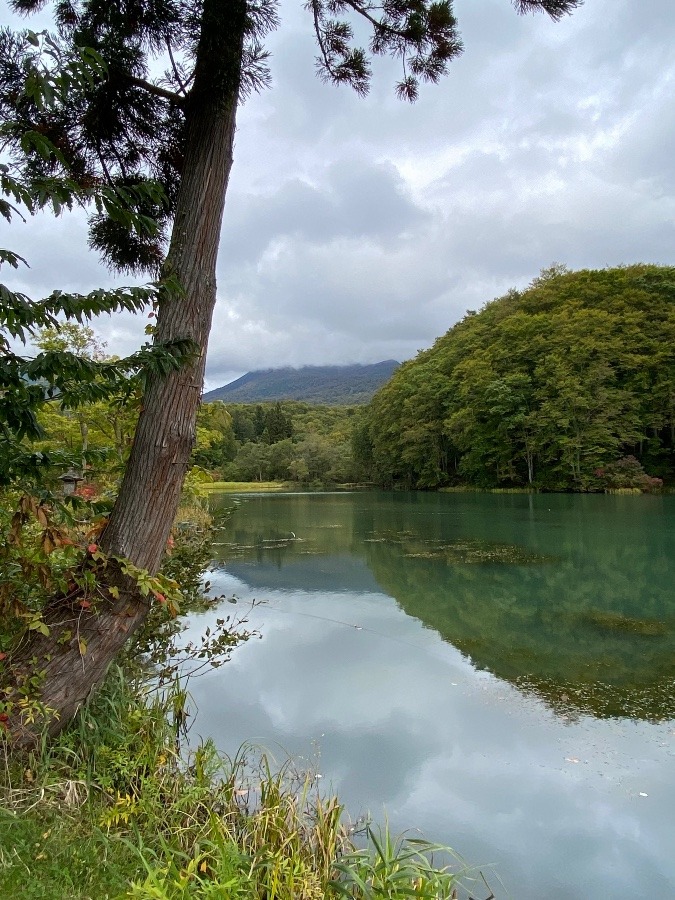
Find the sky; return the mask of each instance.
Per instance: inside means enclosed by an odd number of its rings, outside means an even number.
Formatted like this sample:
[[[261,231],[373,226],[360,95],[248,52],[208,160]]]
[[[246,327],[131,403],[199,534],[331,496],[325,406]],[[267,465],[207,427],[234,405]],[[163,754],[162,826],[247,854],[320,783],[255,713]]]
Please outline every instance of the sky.
[[[465,315],[512,288],[525,288],[543,268],[559,262],[575,270],[641,262],[675,264],[675,18],[672,0],[591,0],[557,24],[544,15],[518,16],[508,0],[454,0],[465,49],[439,85],[424,85],[414,106],[396,99],[393,87],[400,74],[395,62],[378,61],[369,97],[360,99],[349,88],[326,85],[315,76],[311,19],[300,0],[281,0],[281,27],[269,38],[273,88],[249,99],[239,111],[234,163],[227,197],[218,266],[218,299],[208,355],[205,388],[211,390],[253,369],[289,366],[362,363],[412,358]],[[28,258],[30,269],[2,274],[8,286],[37,298],[56,288],[79,291],[132,282],[128,277],[111,275],[87,246],[86,225],[79,213],[53,219],[46,215],[0,228],[0,243]],[[94,324],[110,353],[127,354],[143,344],[146,319],[125,315],[102,318]],[[7,3],[0,0],[0,23],[11,21]]]

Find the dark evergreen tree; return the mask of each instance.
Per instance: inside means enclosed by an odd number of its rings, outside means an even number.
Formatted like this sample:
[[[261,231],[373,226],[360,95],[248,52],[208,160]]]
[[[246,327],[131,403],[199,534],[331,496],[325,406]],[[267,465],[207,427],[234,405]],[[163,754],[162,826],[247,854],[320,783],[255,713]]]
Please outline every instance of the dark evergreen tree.
[[[265,416],[265,424],[262,436],[263,440],[270,445],[286,439],[293,438],[293,425],[291,416],[286,413],[283,408],[281,402],[276,402],[273,406],[268,409]]]
[[[254,412],[254,428],[255,438],[258,442],[262,437],[265,429],[266,421],[266,413],[265,408],[260,404],[256,404]]]

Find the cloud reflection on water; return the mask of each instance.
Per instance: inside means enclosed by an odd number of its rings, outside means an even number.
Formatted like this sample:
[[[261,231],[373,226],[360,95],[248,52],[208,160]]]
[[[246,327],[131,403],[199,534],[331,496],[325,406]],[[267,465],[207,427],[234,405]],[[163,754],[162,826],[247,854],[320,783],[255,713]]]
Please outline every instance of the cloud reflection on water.
[[[564,722],[538,701],[488,674],[476,672],[465,657],[420,622],[403,614],[389,596],[373,593],[350,594],[347,609],[344,594],[315,593],[265,590],[266,604],[253,610],[250,621],[264,636],[238,649],[228,666],[190,686],[199,708],[195,731],[214,737],[219,746],[232,754],[243,741],[257,741],[273,750],[308,756],[320,753],[319,768],[355,817],[368,809],[380,820],[385,806],[393,828],[418,827],[431,839],[450,843],[472,862],[493,863],[513,895],[522,898],[572,898],[668,895],[675,884],[675,865],[668,849],[675,837],[670,813],[675,803],[675,786],[668,780],[675,749],[675,738],[666,727],[617,720]],[[222,572],[212,580],[217,593],[235,593],[243,604],[261,593]],[[201,629],[209,616],[194,622]]]

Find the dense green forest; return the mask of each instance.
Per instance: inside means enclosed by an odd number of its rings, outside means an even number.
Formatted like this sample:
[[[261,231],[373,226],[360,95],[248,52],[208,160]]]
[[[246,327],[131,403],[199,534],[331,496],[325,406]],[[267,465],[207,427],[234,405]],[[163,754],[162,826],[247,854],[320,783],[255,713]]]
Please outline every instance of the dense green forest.
[[[641,265],[598,271],[569,272],[558,266],[544,272],[523,292],[513,290],[466,317],[413,360],[402,365],[366,407],[326,405],[293,401],[258,403],[207,402],[200,407],[193,463],[224,481],[283,481],[318,487],[357,482],[422,489],[463,486],[595,491],[625,489],[652,490],[675,482],[675,268]],[[132,395],[122,401],[85,404],[72,412],[48,403],[39,416],[50,441],[99,472],[124,463],[132,439],[137,412]],[[61,341],[85,340],[84,354],[101,355],[91,335],[75,331],[59,337]],[[54,338],[48,330],[41,339],[47,348]]]
[[[197,446],[193,454],[194,463],[210,472],[218,479],[229,481],[289,481],[306,485],[320,486],[358,481],[363,474],[354,462],[352,450],[352,435],[359,411],[353,407],[339,406],[325,406],[289,401],[266,404],[227,404],[217,401],[202,405],[198,417]]]
[[[571,272],[561,265],[544,271],[525,291],[512,291],[464,317],[429,349],[399,368],[388,384],[376,394],[354,436],[357,458],[379,484],[428,489],[456,485],[487,487],[529,487],[550,490],[653,489],[672,482],[675,475],[675,267],[635,265],[604,270]]]

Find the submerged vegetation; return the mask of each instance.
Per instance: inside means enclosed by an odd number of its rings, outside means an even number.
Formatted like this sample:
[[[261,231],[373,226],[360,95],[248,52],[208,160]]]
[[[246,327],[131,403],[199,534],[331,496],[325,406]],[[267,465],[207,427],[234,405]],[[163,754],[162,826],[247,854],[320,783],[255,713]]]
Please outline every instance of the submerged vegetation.
[[[675,613],[669,563],[673,557],[672,496],[637,497],[573,495],[457,494],[391,492],[367,495],[310,497],[301,495],[220,501],[226,509],[238,503],[238,513],[219,535],[213,550],[233,576],[252,586],[253,596],[264,597],[275,589],[343,592],[379,591],[395,600],[399,608],[463,653],[472,666],[538,697],[565,715],[586,714],[603,718],[613,716],[652,721],[675,717]]]
[[[594,610],[587,614],[587,620],[593,625],[601,629],[606,629],[611,631],[624,632],[631,635],[656,636],[667,635],[670,631],[668,625],[663,621],[646,618],[633,618],[620,613]]]
[[[640,547],[622,547],[623,562],[616,560],[616,545],[606,544],[604,534],[592,535],[591,528],[580,520],[576,524],[577,541],[570,536],[574,528],[564,533],[558,558],[530,551],[528,547],[473,540],[426,540],[403,533],[396,536],[379,530],[363,543],[365,560],[380,586],[409,615],[417,618],[470,658],[472,665],[539,697],[567,716],[587,714],[602,718],[615,716],[656,721],[675,717],[675,625],[670,584],[655,576],[654,560]],[[664,536],[663,559],[669,551],[668,536]],[[489,566],[489,582],[481,571]]]
[[[457,539],[453,541],[413,539],[408,535],[404,534],[399,536],[377,537],[366,539],[363,543],[387,543],[401,546],[402,557],[412,559],[431,559],[444,562],[448,565],[495,564],[517,565],[540,564],[551,560],[551,558],[533,552],[522,546],[475,539]]]

